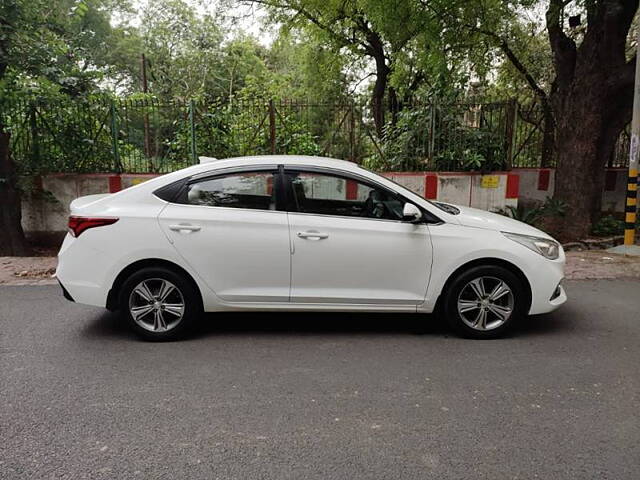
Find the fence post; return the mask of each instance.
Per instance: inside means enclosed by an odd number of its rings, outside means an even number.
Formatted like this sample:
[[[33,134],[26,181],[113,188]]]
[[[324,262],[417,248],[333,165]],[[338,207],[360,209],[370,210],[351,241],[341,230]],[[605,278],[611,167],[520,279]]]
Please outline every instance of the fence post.
[[[36,107],[34,103],[30,103],[29,112],[30,129],[31,133],[33,147],[31,153],[31,163],[32,167],[37,169],[41,167],[40,162],[40,145],[39,134],[37,126]]]
[[[513,164],[514,158],[517,127],[518,107],[518,103],[516,99],[511,99],[507,105],[507,109],[505,123],[505,166],[506,170],[511,170]]]
[[[118,125],[115,102],[112,98],[110,101],[111,126],[112,142],[113,153],[115,164],[115,168],[118,173],[122,173],[123,169],[120,161],[118,141]]]
[[[431,129],[430,133],[431,133],[429,141],[428,152],[429,162],[433,164],[434,160],[435,140],[436,118],[437,111],[436,110],[436,104],[434,99],[430,104],[431,116]]]
[[[350,121],[350,128],[349,137],[350,151],[351,161],[356,163],[355,134],[355,111],[353,99],[350,103],[350,112],[351,116]]]
[[[270,142],[271,154],[276,154],[276,126],[275,107],[272,98],[269,102],[269,116],[270,138]]]
[[[198,164],[197,148],[196,141],[195,118],[194,109],[195,111],[195,103],[192,98],[189,103],[189,117],[190,139],[190,148],[192,160],[194,164]]]

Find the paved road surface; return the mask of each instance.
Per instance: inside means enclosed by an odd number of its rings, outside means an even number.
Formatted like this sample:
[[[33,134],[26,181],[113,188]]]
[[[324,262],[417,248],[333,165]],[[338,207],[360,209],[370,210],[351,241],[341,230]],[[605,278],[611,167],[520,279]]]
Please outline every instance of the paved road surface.
[[[531,319],[509,338],[496,341],[471,341],[454,338],[436,319],[407,315],[284,314],[228,314],[210,317],[197,336],[178,343],[153,344],[136,341],[113,314],[64,301],[55,287],[0,287],[0,479],[70,478],[263,479],[462,479],[640,479],[640,281],[569,282],[570,303],[554,314]],[[415,335],[413,325],[420,320],[432,322],[424,335]]]

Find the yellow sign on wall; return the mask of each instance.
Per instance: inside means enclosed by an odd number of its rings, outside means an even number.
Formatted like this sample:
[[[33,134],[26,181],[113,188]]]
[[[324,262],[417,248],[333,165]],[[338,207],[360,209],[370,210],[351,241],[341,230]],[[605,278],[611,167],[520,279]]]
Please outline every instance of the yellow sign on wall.
[[[137,185],[142,183],[149,179],[145,178],[134,178],[136,179],[132,179],[132,185]]]
[[[498,188],[499,186],[499,176],[497,175],[484,175],[482,176],[481,177],[481,188]]]

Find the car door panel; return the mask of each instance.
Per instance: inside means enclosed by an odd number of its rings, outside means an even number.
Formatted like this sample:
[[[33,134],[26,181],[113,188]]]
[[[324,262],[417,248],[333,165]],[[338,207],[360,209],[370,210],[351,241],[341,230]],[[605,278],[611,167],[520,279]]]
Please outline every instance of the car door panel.
[[[177,251],[201,277],[220,299],[229,302],[288,302],[290,286],[290,245],[287,212],[275,209],[276,201],[273,185],[275,171],[240,171],[189,182],[174,203],[169,203],[160,214],[159,221],[164,232]]]
[[[291,301],[300,303],[417,304],[424,302],[431,265],[431,247],[427,226],[399,222],[342,217],[289,213],[291,235],[293,243]],[[320,235],[314,238],[313,233]]]
[[[290,252],[287,214],[282,212],[169,204],[159,217],[160,224],[168,238],[179,253],[221,299],[232,302],[272,301],[276,302],[288,301],[290,284]],[[198,231],[179,230],[180,226],[190,227],[196,226]]]
[[[413,306],[423,303],[427,289],[432,259],[432,249],[427,224],[401,222],[404,199],[395,193],[362,179],[322,169],[285,168],[284,182],[288,200],[290,235],[293,247],[291,270],[291,303],[323,303]]]

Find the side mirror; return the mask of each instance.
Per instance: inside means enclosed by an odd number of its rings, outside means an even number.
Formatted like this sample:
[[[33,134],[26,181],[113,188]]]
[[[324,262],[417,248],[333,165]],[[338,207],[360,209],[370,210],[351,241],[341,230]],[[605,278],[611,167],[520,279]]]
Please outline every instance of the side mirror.
[[[422,218],[422,213],[418,207],[413,204],[409,203],[405,203],[403,210],[403,215],[402,220],[406,222],[419,222]]]

